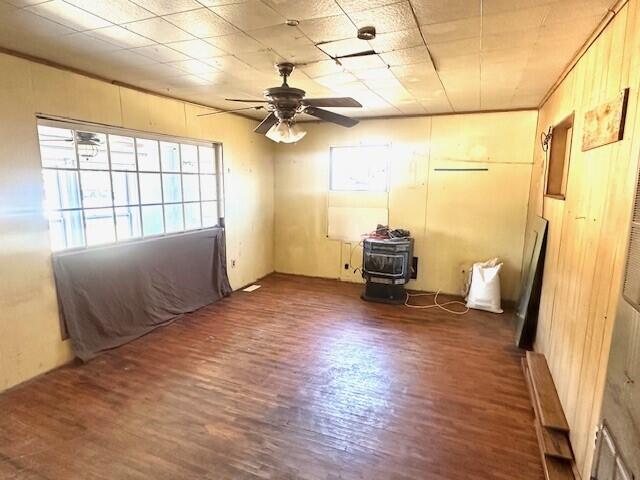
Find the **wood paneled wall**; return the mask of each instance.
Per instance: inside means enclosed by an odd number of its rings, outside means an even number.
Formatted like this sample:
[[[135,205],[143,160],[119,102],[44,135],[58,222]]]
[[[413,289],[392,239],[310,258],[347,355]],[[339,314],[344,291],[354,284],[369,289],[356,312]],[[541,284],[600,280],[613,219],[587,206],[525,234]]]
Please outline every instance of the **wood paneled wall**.
[[[535,148],[529,216],[542,215],[549,221],[549,236],[536,349],[546,355],[571,428],[571,439],[582,478],[589,478],[596,430],[601,404],[615,310],[620,290],[633,190],[638,162],[638,145],[640,140],[637,110],[640,75],[640,15],[639,0],[632,0],[622,8],[540,110],[537,136],[575,111],[575,120],[566,196],[564,201],[543,196],[545,177],[545,156],[538,139]],[[625,87],[631,87],[624,140],[582,153],[581,147],[585,112],[616,95]]]

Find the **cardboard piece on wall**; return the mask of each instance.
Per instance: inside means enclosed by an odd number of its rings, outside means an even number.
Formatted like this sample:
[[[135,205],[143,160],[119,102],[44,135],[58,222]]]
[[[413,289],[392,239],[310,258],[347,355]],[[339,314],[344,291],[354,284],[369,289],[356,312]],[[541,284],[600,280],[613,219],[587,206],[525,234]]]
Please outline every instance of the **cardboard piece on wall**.
[[[628,100],[629,89],[626,88],[614,99],[608,101],[585,113],[584,122],[584,131],[582,145],[582,151],[586,151],[600,146],[616,142],[623,138],[627,104]]]

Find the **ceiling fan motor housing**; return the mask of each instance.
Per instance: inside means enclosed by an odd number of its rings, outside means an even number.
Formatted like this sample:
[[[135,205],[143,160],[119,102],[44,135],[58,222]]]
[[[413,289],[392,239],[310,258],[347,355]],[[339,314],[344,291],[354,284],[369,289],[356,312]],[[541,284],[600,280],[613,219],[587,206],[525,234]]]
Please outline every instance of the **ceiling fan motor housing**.
[[[305,94],[304,90],[286,86],[279,87],[275,87],[265,90],[264,95],[272,104],[274,107],[274,112],[278,119],[286,121],[290,121],[298,111]]]

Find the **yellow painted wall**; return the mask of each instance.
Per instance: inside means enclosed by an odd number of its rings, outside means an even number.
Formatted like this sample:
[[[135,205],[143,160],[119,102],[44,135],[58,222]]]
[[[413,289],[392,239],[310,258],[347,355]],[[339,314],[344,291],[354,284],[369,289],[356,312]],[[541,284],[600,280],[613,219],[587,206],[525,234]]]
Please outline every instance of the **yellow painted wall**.
[[[57,304],[51,269],[48,226],[43,214],[43,191],[35,112],[157,133],[223,142],[225,168],[225,199],[227,230],[227,252],[231,285],[237,288],[273,271],[273,159],[274,151],[272,143],[251,131],[257,123],[237,116],[195,117],[206,110],[194,105],[142,93],[6,55],[0,54],[0,186],[0,391],[69,361],[72,355],[68,342],[61,341]],[[231,267],[232,259],[236,261],[235,269]]]
[[[329,191],[330,147],[363,144],[391,144],[390,185],[388,200],[390,225],[409,229],[416,240],[416,254],[420,259],[418,279],[410,284],[412,288],[459,294],[464,284],[466,270],[474,262],[497,256],[505,262],[502,278],[503,294],[506,299],[515,299],[519,283],[537,112],[529,111],[376,120],[366,120],[351,129],[317,123],[305,125],[308,135],[296,145],[278,145],[276,153],[275,271],[355,281],[360,281],[359,274],[343,270],[351,255],[355,266],[361,263],[361,249],[354,244],[327,238],[327,205],[342,204],[380,206],[379,194],[367,197],[362,194],[338,195]],[[488,172],[445,172],[437,168],[488,168]]]
[[[593,454],[595,433],[599,417],[616,306],[619,297],[640,141],[637,110],[640,81],[640,13],[638,0],[631,0],[617,15],[540,110],[537,136],[575,111],[572,146],[566,197],[564,201],[543,197],[545,156],[537,139],[531,188],[530,215],[543,215],[549,222],[549,235],[536,348],[546,355],[571,429],[571,439],[582,478],[589,478]],[[631,87],[624,141],[583,152],[581,148],[585,112],[601,103],[614,97],[625,87]]]

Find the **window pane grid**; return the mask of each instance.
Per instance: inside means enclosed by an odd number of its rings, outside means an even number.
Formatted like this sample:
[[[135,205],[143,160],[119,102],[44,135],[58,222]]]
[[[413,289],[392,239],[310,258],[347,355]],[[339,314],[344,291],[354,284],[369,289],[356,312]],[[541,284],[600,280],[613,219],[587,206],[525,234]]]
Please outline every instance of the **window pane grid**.
[[[97,130],[91,127],[79,130],[52,126],[48,123],[40,131],[40,142],[48,212],[54,250],[85,247],[195,230],[219,225],[221,201],[218,174],[218,148],[185,142],[147,138],[130,133],[114,134]],[[204,172],[201,167],[203,148],[209,154]],[[141,156],[145,157],[145,168],[141,169]],[[69,166],[75,153],[75,167]],[[64,154],[68,160],[58,160]]]

